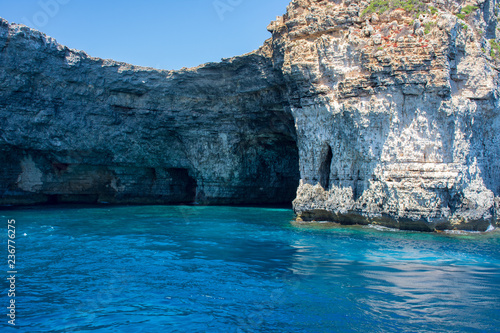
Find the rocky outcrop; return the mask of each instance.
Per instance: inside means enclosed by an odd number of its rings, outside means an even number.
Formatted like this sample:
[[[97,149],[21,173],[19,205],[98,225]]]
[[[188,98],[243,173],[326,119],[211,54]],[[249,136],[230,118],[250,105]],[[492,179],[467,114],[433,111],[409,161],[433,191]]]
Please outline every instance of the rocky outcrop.
[[[166,71],[139,67],[113,61],[93,58],[84,53],[60,45],[53,39],[37,31],[1,20],[0,25],[0,200],[0,204],[28,204],[54,202],[160,203],[241,204],[283,203],[292,201],[299,181],[298,156],[293,119],[287,109],[287,101],[283,93],[283,78],[273,67],[269,58],[259,52],[179,71]]]
[[[445,228],[460,228],[482,230],[495,223],[495,202],[500,194],[500,114],[498,105],[499,87],[497,63],[498,56],[497,1],[458,2],[450,1],[373,1],[369,2],[312,0],[298,0],[291,3],[285,16],[272,23],[268,28],[273,34],[274,61],[282,70],[287,87],[290,105],[297,129],[301,181],[293,207],[302,220],[332,220],[344,223],[376,223],[405,229],[430,230]]]
[[[0,98],[1,150],[0,191],[2,203],[82,202],[145,203],[195,202],[208,204],[279,203],[293,200],[295,210],[301,220],[331,220],[343,223],[375,223],[403,229],[430,230],[450,228],[484,230],[500,221],[500,126],[498,61],[500,52],[497,0],[461,1],[446,0],[410,1],[292,0],[285,15],[267,26],[272,35],[262,48],[250,54],[179,71],[162,71],[94,58],[80,51],[70,50],[41,33],[18,25],[0,24]]]

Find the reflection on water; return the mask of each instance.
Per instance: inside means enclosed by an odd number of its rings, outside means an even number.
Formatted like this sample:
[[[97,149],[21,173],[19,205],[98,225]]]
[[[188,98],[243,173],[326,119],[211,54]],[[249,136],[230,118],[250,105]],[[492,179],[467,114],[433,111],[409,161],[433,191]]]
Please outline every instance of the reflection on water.
[[[427,331],[432,332],[495,331],[500,319],[500,256],[497,250],[500,243],[498,234],[482,235],[460,234],[458,238],[447,235],[412,233],[390,230],[383,232],[374,232],[361,227],[343,227],[325,224],[294,225],[311,236],[297,241],[293,246],[298,250],[294,256],[295,260],[292,268],[295,274],[307,277],[301,288],[311,294],[321,294],[321,298],[326,299],[323,309],[329,309],[330,315],[344,313],[348,319],[343,323],[339,320],[336,324],[336,330],[358,331],[363,327],[370,331]],[[312,297],[310,306],[319,306],[317,297]]]
[[[495,332],[500,325],[500,234],[496,231],[486,234],[442,235],[382,230],[366,227],[341,227],[330,224],[289,224],[294,215],[289,210],[269,209],[206,207],[159,207],[142,207],[29,209],[0,212],[2,216],[17,219],[19,232],[28,234],[18,240],[19,265],[22,287],[16,301],[19,305],[20,323],[25,331],[67,332],[80,330],[130,332],[455,332]],[[2,304],[8,301],[2,292]]]

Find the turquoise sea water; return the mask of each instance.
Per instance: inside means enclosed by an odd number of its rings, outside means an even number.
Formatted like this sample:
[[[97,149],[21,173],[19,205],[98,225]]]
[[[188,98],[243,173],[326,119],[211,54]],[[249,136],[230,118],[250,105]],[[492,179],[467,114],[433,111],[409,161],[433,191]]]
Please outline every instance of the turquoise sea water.
[[[8,283],[5,277],[2,287],[0,327],[1,332],[332,332],[500,332],[500,231],[478,234],[434,234],[381,230],[369,227],[340,227],[329,224],[290,224],[294,216],[289,209],[276,209],[212,207],[147,207],[51,208],[29,208],[0,211],[2,222],[2,274],[7,278],[7,220],[16,219],[16,331],[7,323]]]

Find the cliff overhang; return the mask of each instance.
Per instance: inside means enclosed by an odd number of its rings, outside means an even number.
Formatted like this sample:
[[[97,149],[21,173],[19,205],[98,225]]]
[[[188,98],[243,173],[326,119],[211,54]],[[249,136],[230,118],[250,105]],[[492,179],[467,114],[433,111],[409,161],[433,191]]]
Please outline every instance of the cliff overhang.
[[[84,52],[67,48],[41,32],[1,20],[0,25],[0,145],[0,204],[70,203],[75,202],[123,204],[272,204],[291,203],[299,180],[297,144],[293,118],[288,110],[282,77],[267,56],[258,51],[242,56],[178,71],[159,70],[91,57]]]

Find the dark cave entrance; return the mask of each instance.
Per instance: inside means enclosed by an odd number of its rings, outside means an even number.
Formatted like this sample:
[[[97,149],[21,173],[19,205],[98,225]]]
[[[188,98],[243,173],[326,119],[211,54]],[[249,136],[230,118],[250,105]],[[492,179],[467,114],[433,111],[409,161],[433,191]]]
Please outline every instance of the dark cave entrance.
[[[331,165],[333,156],[331,147],[327,144],[322,154],[322,159],[319,170],[319,182],[323,189],[328,190],[329,188],[330,181]]]
[[[234,151],[237,158],[237,172],[238,178],[228,181],[229,190],[233,193],[232,197],[226,196],[212,199],[216,204],[246,205],[290,207],[297,194],[301,176],[300,171],[299,152],[295,122],[293,116],[284,105],[273,105],[271,110],[266,104],[266,110],[256,118],[246,117],[239,127],[248,129],[239,138],[238,143],[234,147]]]
[[[284,206],[289,207],[295,198],[300,179],[299,156],[297,143],[294,137],[281,135],[283,136],[275,136],[259,138],[251,138],[240,143],[238,149],[240,152],[240,167],[239,172],[240,178],[234,181],[234,188],[238,189],[233,198],[217,198],[215,203],[225,204],[271,206]]]
[[[173,198],[175,198],[173,201],[180,203],[191,203],[195,202],[196,192],[197,186],[197,182],[194,178],[189,175],[188,169],[182,168],[169,168],[167,170],[172,180],[170,187],[171,193]]]

